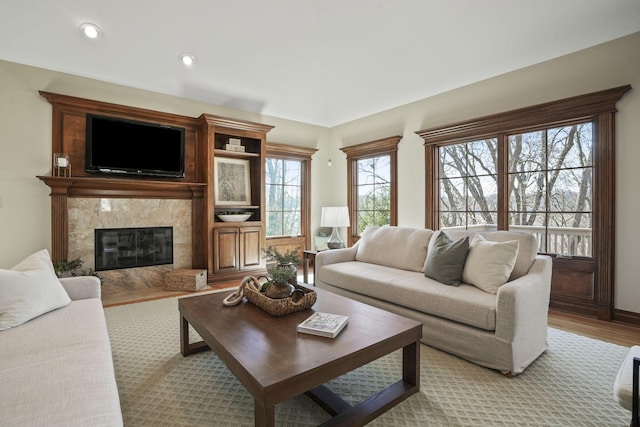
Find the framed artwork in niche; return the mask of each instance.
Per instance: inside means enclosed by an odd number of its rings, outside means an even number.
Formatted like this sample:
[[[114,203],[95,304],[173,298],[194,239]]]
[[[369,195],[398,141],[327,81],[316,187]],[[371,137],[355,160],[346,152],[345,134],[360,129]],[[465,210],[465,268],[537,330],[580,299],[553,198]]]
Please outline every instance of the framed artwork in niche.
[[[215,206],[232,205],[239,206],[251,204],[250,183],[250,167],[249,160],[216,157],[214,160],[214,172],[215,202]]]

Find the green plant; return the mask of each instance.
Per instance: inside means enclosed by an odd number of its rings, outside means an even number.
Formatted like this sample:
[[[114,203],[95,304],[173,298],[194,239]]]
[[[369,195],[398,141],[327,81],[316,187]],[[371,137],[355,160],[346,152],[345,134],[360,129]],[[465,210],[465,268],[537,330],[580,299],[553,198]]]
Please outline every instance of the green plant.
[[[290,265],[285,265],[275,264],[267,269],[269,277],[269,281],[273,283],[280,284],[286,283],[290,281],[290,279],[295,278],[297,274],[297,270]]]
[[[92,269],[81,269],[83,262],[80,258],[67,261],[59,261],[53,262],[55,272],[58,277],[77,276],[94,276],[99,277],[97,273]]]
[[[296,265],[300,264],[299,249],[301,248],[288,249],[283,253],[279,252],[276,247],[271,245],[266,248],[261,250],[265,253],[264,258],[268,260],[273,261],[273,265],[268,266],[267,270],[270,282],[279,284],[288,282],[292,279],[295,279],[297,275]]]
[[[289,249],[283,254],[278,251],[274,246],[270,245],[266,249],[262,249],[265,255],[264,258],[275,261],[279,264],[288,264],[299,265],[301,261],[300,259],[299,252],[300,248]]]

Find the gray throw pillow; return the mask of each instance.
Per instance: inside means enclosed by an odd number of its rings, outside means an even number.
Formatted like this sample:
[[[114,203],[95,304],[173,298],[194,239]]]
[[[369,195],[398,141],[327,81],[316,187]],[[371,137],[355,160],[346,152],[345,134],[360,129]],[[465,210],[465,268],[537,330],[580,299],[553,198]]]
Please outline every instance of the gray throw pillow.
[[[430,250],[427,260],[425,271],[425,276],[447,285],[457,286],[461,283],[463,270],[469,249],[469,238],[468,236],[454,242],[448,235],[441,231],[436,238],[435,242]]]

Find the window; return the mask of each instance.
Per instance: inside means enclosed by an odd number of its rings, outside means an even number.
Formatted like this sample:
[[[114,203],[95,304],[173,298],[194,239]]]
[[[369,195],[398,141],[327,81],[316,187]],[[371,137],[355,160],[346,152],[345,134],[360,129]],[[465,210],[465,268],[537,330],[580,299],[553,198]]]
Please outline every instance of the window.
[[[536,235],[540,252],[553,255],[551,307],[593,316],[603,320],[610,320],[613,312],[613,289],[615,217],[615,203],[614,136],[616,103],[632,87],[628,85],[611,89],[417,132],[425,141],[426,227],[433,229],[455,227],[472,229],[525,231]]]
[[[508,136],[508,195],[509,229],[532,232],[537,235],[541,251],[547,253],[586,257],[592,257],[592,222],[593,188],[592,181],[593,123],[586,122],[569,126],[556,127],[533,132],[521,133]]]
[[[348,203],[352,225],[349,240],[349,246],[356,242],[366,227],[370,225],[397,225],[397,145],[402,137],[397,136],[348,147],[341,149],[347,154],[348,168]]]
[[[357,199],[355,214],[357,229],[357,233],[361,234],[368,225],[386,225],[390,224],[391,203],[390,198],[391,181],[390,168],[390,155],[384,155],[363,159],[356,160],[357,176],[357,181],[354,185],[356,189]]]
[[[266,189],[265,193],[267,210],[266,215],[267,219],[266,232],[266,237],[283,236],[296,236],[301,234],[301,213],[302,209],[301,192],[301,178],[302,162],[298,160],[291,160],[271,158],[266,158]]]
[[[441,228],[461,227],[466,228],[481,224],[490,229],[495,229],[497,222],[497,142],[494,138],[466,143],[444,146],[439,149],[440,164],[439,185],[440,202],[439,209]]]
[[[492,138],[437,147],[440,171],[438,177],[439,207],[439,228],[475,228],[483,230],[497,230],[498,210],[506,210],[509,230],[531,232],[538,237],[540,251],[546,253],[591,257],[592,225],[592,172],[593,122],[584,122],[576,124],[507,135],[501,138]],[[502,156],[506,157],[508,172],[506,189],[508,193],[505,198],[498,194],[498,164],[505,162]],[[498,143],[507,145],[507,149],[498,149]],[[504,199],[506,207],[499,206]]]
[[[310,190],[311,156],[316,150],[312,149],[272,143],[268,143],[265,164],[265,177],[266,237],[272,240],[269,244],[277,246],[281,244],[303,247],[310,247],[310,212]]]

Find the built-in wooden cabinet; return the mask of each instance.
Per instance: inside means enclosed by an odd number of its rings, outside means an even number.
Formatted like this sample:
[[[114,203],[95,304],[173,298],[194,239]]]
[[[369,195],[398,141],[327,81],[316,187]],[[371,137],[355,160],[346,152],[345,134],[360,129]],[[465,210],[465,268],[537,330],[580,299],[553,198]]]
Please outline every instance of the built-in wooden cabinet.
[[[246,226],[230,227],[225,226],[213,228],[214,260],[214,274],[218,276],[223,275],[235,275],[239,273],[244,274],[249,271],[259,270],[264,268],[264,264],[262,256],[262,247],[264,240],[264,234],[262,226]]]
[[[266,152],[266,135],[274,126],[206,114],[196,118],[44,92],[39,93],[53,105],[52,136],[52,152],[68,153],[73,166],[73,175],[68,177],[38,176],[51,189],[52,233],[52,256],[55,261],[67,260],[68,250],[68,215],[67,201],[68,197],[172,199],[192,199],[192,268],[207,268],[209,282],[239,279],[249,274],[255,275],[266,274],[265,262],[262,257],[262,250],[265,246],[264,172]],[[85,172],[85,140],[86,116],[89,113],[185,128],[185,178],[154,178],[116,177]],[[216,174],[224,163],[243,165],[246,176],[247,197],[234,202],[225,201],[218,192]],[[217,213],[240,210],[251,213],[251,217],[245,222],[224,222],[218,218]],[[226,149],[230,141],[243,147],[243,152]]]
[[[206,246],[210,251],[206,258],[209,277],[214,281],[222,281],[240,279],[249,274],[259,274],[266,273],[266,263],[262,256],[262,250],[265,246],[265,216],[264,173],[266,153],[266,135],[273,126],[238,120],[234,120],[204,113],[200,118],[200,134],[207,143],[204,148],[207,161],[207,189],[205,199],[208,214],[206,218],[207,238]],[[252,216],[243,222],[224,222],[217,216],[229,212],[244,212]],[[233,197],[225,193],[226,188],[222,180],[233,188]],[[232,151],[228,145],[239,144],[244,151]]]

